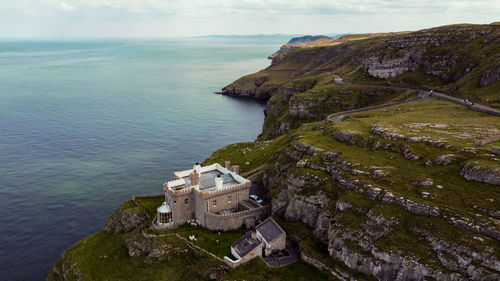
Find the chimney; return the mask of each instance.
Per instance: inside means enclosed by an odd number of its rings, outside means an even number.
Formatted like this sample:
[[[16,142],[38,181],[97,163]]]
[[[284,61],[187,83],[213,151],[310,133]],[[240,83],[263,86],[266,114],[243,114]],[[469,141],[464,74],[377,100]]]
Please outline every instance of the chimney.
[[[199,184],[199,174],[195,171],[193,172],[191,172],[190,175],[191,185],[194,186]]]
[[[200,176],[201,174],[201,166],[197,161],[193,167],[194,171],[198,173]]]
[[[239,173],[239,165],[232,165],[231,168],[232,171],[237,174]]]
[[[216,189],[220,189],[223,188],[223,178],[219,177],[221,176],[219,174],[215,179],[215,183]]]
[[[228,160],[226,160],[225,163],[225,168],[229,170],[230,169],[230,165],[232,163]]]

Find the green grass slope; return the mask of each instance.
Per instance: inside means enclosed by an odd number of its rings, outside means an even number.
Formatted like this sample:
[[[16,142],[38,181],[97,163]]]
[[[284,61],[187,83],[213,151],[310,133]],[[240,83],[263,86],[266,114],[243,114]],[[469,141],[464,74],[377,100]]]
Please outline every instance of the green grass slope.
[[[382,34],[361,40],[348,41],[335,46],[294,49],[282,54],[265,70],[241,78],[224,88],[223,94],[252,96],[269,100],[266,119],[261,140],[271,139],[299,126],[303,123],[322,119],[326,114],[353,108],[383,103],[392,100],[401,99],[415,93],[379,88],[383,86],[393,86],[416,89],[434,89],[460,98],[464,98],[493,107],[500,108],[500,25],[470,25],[463,24],[445,26],[401,34]],[[332,74],[341,75],[350,85],[337,85],[334,81]],[[294,114],[296,108],[303,108],[304,114]]]
[[[269,268],[262,260],[257,259],[231,270],[221,261],[188,246],[186,242],[174,235],[177,234],[186,239],[192,234],[197,238],[196,245],[214,254],[220,258],[230,254],[230,246],[245,233],[241,230],[221,233],[213,232],[197,226],[184,225],[176,229],[165,231],[159,231],[150,228],[151,218],[127,232],[110,233],[102,230],[78,242],[65,251],[54,265],[46,280],[210,280],[210,276],[215,274],[218,280],[285,280],[291,278],[298,280],[331,280],[328,274],[318,270],[310,265],[300,262],[295,263],[282,268]],[[156,210],[163,200],[163,196],[155,198],[140,198],[136,200],[142,208],[138,208],[132,201],[125,201],[117,212],[136,212],[143,215],[144,210],[151,216],[155,216]],[[156,255],[154,250],[147,254],[143,253],[132,257],[129,253],[130,244],[145,248],[148,240],[153,242],[153,249],[165,251],[160,255]],[[158,237],[145,239],[142,232]]]
[[[437,99],[428,99],[417,102],[352,114],[351,118],[333,124],[325,121],[309,122],[272,141],[235,144],[219,150],[206,163],[211,163],[223,158],[245,167],[244,162],[257,158],[265,164],[262,181],[275,205],[283,203],[280,194],[290,188],[290,181],[298,178],[307,180],[301,188],[292,187],[296,195],[306,197],[316,195],[320,190],[331,200],[328,206],[321,211],[329,210],[335,219],[335,225],[330,228],[344,232],[365,233],[367,229],[373,232],[380,231],[385,233],[372,241],[374,248],[391,253],[399,253],[409,256],[433,269],[450,273],[450,269],[443,265],[441,252],[437,253],[428,237],[437,237],[449,245],[461,246],[482,253],[488,253],[500,259],[500,242],[487,235],[451,224],[449,218],[459,218],[472,224],[499,230],[500,226],[497,217],[500,212],[500,191],[496,185],[464,179],[459,173],[468,162],[491,170],[500,169],[500,157],[490,152],[492,147],[500,145],[499,140],[476,147],[475,142],[495,137],[500,131],[500,124],[497,117],[469,110],[464,106]],[[413,213],[398,205],[383,203],[380,198],[371,200],[365,193],[344,188],[328,171],[324,156],[328,152],[338,154],[340,164],[352,163],[355,170],[337,168],[344,179],[361,182],[384,190],[398,197],[439,210],[439,215],[434,217]],[[301,229],[308,229],[305,225],[290,225],[283,221],[284,225],[303,239],[303,246],[313,255],[333,267],[345,268],[341,262],[330,257],[322,250],[327,246],[312,237],[312,230],[305,235]],[[316,147],[322,152],[311,155],[304,153],[299,161],[289,157],[298,153],[296,148],[298,144],[303,147]],[[372,217],[380,217],[395,223],[383,230],[369,224]],[[373,132],[373,125],[386,128],[388,134],[403,136],[405,139],[387,137]],[[352,250],[369,255],[358,243],[362,241],[353,237],[348,246]],[[435,164],[435,158],[453,153],[453,160],[447,165]],[[418,156],[418,160],[410,160],[403,154],[403,147]],[[351,207],[341,212],[337,207],[338,201]],[[374,170],[384,171],[385,175],[374,178]],[[413,137],[426,137],[424,141],[406,141]],[[423,182],[432,179],[432,185],[419,185],[414,182]],[[457,257],[445,252],[447,258],[456,262]],[[351,138],[343,138],[342,132],[352,132]],[[273,149],[254,149],[264,147]]]

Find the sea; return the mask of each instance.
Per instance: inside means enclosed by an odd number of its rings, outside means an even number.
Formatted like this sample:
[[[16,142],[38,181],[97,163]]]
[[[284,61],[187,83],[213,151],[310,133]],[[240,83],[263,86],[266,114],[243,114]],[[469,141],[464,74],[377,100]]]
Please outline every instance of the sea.
[[[281,37],[238,37],[237,36],[168,39],[60,40],[0,40],[0,280],[45,280],[50,269],[63,251],[79,240],[103,229],[106,218],[123,202],[135,194],[162,192],[162,184],[172,178],[172,172],[189,168],[196,162],[202,162],[216,150],[231,143],[255,140],[262,128],[265,102],[224,96],[213,93],[240,77],[267,67],[270,63],[267,56],[277,50],[287,40]]]

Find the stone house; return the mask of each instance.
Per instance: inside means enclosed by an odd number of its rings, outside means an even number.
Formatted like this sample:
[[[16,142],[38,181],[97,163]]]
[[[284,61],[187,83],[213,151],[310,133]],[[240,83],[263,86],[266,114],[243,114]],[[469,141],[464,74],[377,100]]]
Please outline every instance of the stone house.
[[[234,268],[256,257],[268,256],[274,253],[285,249],[286,245],[286,232],[270,217],[269,217],[256,227],[254,231],[250,231],[234,243],[231,245],[231,253],[236,260],[233,260],[225,255],[224,259],[225,263]]]
[[[217,163],[203,167],[197,163],[191,169],[174,173],[174,180],[166,182],[163,186],[165,194],[165,202],[158,209],[158,213],[153,222],[153,227],[164,229],[173,228],[184,223],[194,221],[205,228],[216,231],[224,231],[238,229],[244,226],[251,227],[254,223],[267,217],[269,206],[262,206],[249,199],[249,189],[252,182],[238,174],[238,165],[231,166],[228,160],[224,168]]]
[[[259,238],[263,244],[263,249],[265,253],[265,257],[275,252],[278,252],[286,248],[286,232],[270,217],[264,221],[256,227],[256,233]]]

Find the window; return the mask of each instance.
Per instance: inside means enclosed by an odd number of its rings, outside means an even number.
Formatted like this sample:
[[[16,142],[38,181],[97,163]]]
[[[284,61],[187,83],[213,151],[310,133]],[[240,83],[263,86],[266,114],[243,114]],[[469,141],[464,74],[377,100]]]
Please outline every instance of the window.
[[[159,223],[163,224],[167,224],[173,222],[172,217],[172,213],[170,212],[168,213],[159,213],[158,220]]]
[[[176,200],[174,200],[174,206],[176,206]]]
[[[228,196],[228,203],[231,203],[232,199],[231,196]]]
[[[187,197],[184,201],[185,204],[187,205],[189,201],[188,201]]]
[[[213,205],[214,207],[217,206],[217,200],[213,200]]]

